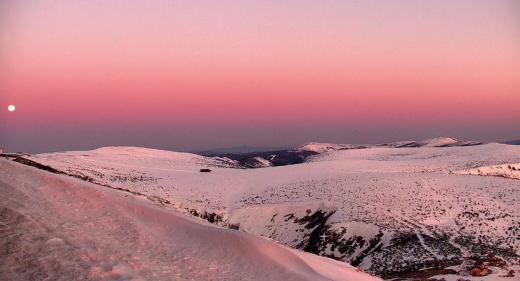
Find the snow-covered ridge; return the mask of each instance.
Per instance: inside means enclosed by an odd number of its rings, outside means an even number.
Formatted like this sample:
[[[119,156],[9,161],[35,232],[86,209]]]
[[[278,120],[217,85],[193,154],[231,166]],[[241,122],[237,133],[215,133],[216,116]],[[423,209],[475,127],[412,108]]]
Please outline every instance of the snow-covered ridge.
[[[438,137],[420,141],[400,141],[391,143],[371,145],[371,144],[360,145],[350,144],[341,144],[327,143],[311,142],[303,145],[292,150],[299,152],[305,152],[323,153],[333,151],[345,150],[350,149],[355,149],[375,147],[390,147],[394,148],[417,147],[442,147],[465,146],[479,145],[483,143],[479,142],[473,141],[464,141],[453,138],[447,137]]]
[[[489,166],[485,166],[476,168],[455,171],[455,173],[460,174],[474,175],[487,176],[495,176],[514,179],[520,179],[520,163],[513,163],[509,164],[505,164]]]
[[[421,141],[399,142],[389,144],[390,147],[445,147],[462,146],[466,146],[479,145],[483,143],[474,141],[463,141],[458,139],[447,137],[436,137],[438,138],[433,138]]]
[[[347,149],[351,149],[360,148],[364,147],[364,146],[348,144],[338,144],[328,143],[310,142],[294,149],[294,151],[301,152],[307,152],[322,153]]]
[[[53,158],[58,158],[65,162],[86,161],[93,159],[98,162],[102,163],[133,167],[131,166],[154,168],[168,168],[175,169],[175,167],[200,167],[205,166],[224,167],[228,168],[237,167],[236,161],[223,157],[207,157],[195,154],[183,152],[178,152],[138,147],[104,147],[88,151],[72,151],[52,153],[44,153],[33,156],[40,159]]]
[[[244,233],[220,228],[187,218],[168,210],[151,205],[148,201],[126,194],[64,177],[51,174],[0,159],[0,192],[10,200],[0,200],[0,241],[10,246],[0,255],[0,279],[13,281],[34,279],[71,280],[270,280],[328,280],[363,281],[380,280],[346,264],[286,248],[273,242]]]
[[[248,168],[264,168],[273,166],[271,162],[268,160],[260,156],[254,156],[256,157],[249,158],[242,162],[242,165]]]
[[[482,144],[483,143],[472,141],[463,141],[452,138],[442,137],[419,141],[401,141],[392,143],[380,144],[366,144],[362,145],[356,144],[344,144],[328,143],[312,142],[290,149],[286,150],[268,151],[250,152],[242,154],[222,154],[236,161],[237,165],[246,168],[262,168],[274,166],[283,166],[287,165],[300,164],[305,162],[317,155],[348,150],[354,150],[370,148],[406,148],[429,147],[448,147],[471,146]]]

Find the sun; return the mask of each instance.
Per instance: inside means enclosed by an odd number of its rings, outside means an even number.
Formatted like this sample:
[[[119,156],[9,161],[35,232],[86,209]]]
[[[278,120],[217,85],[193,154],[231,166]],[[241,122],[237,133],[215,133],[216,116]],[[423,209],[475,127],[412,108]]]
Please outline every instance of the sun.
[[[12,112],[15,111],[16,107],[14,105],[10,105],[7,107],[8,111]]]

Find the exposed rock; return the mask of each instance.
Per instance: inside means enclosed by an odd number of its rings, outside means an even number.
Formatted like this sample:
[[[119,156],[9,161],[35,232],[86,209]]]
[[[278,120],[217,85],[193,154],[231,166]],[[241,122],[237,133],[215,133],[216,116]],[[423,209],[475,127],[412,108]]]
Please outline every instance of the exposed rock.
[[[471,269],[470,272],[471,275],[476,277],[480,277],[485,276],[491,273],[491,271],[487,266],[483,265],[481,266],[477,266]]]

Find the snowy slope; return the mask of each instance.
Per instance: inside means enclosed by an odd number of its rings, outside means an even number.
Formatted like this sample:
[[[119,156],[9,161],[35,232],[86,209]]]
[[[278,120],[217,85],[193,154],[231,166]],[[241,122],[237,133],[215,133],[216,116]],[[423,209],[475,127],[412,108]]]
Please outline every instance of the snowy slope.
[[[348,144],[342,144],[324,143],[312,142],[296,148],[294,150],[298,152],[311,152],[320,154],[323,153],[333,151],[343,150],[350,149],[363,148],[364,146]]]
[[[128,168],[145,166],[154,169],[167,169],[171,170],[180,169],[187,169],[201,167],[235,167],[236,163],[230,159],[218,157],[206,157],[190,153],[176,152],[136,147],[105,147],[89,151],[76,151],[52,153],[38,155],[41,157],[52,156],[61,158],[64,163],[73,163],[78,160],[83,160],[96,159],[97,162],[104,163],[108,166],[119,166]]]
[[[34,155],[31,159],[77,176],[84,175],[96,183],[123,188],[155,198],[173,208],[186,211],[215,223],[276,240],[285,245],[352,263],[371,273],[388,276],[430,267],[458,266],[461,272],[468,256],[495,254],[512,263],[518,258],[520,243],[520,181],[501,177],[476,177],[462,171],[497,165],[511,165],[520,161],[520,147],[493,143],[481,145],[446,145],[453,142],[445,139],[438,139],[420,147],[375,146],[363,149],[346,149],[334,150],[308,157],[303,164],[259,169],[234,169],[232,164],[216,165],[211,173],[198,173],[199,168],[208,166],[213,160],[192,155],[187,160],[169,152],[158,152],[157,159],[134,152],[117,158],[106,153],[75,152]],[[112,148],[116,151],[128,148]]]
[[[302,146],[295,148],[294,151],[304,152],[311,152],[319,154],[334,151],[353,149],[358,149],[374,147],[402,148],[411,147],[443,147],[464,146],[468,146],[481,145],[481,142],[469,141],[464,141],[453,138],[445,137],[439,137],[418,141],[402,141],[384,144],[371,145],[369,144],[362,145],[346,144],[342,144],[324,143],[314,142],[308,143]]]
[[[268,160],[260,156],[256,156],[242,161],[242,165],[243,165],[249,168],[264,168],[273,166],[273,164]]]
[[[399,142],[388,145],[391,147],[443,147],[464,146],[470,146],[483,144],[481,142],[471,141],[464,141],[453,138],[447,137],[439,137],[433,138],[421,141],[403,142]]]
[[[172,211],[152,205],[145,199],[66,177],[51,174],[0,159],[0,191],[3,195],[0,200],[0,280],[218,280],[379,280],[346,264],[289,249],[270,241],[239,232],[215,227],[182,216]]]
[[[261,151],[244,153],[228,154],[222,154],[222,156],[228,157],[236,161],[236,164],[246,168],[263,168],[273,166],[281,166],[299,164],[307,160],[310,156],[338,151],[381,147],[392,148],[427,147],[448,147],[481,145],[481,142],[469,141],[463,141],[452,138],[442,137],[438,138],[434,138],[421,141],[404,141],[382,144],[365,144],[361,145],[355,144],[340,144],[312,142],[302,145],[292,149],[272,151]]]
[[[461,174],[477,175],[486,176],[495,176],[516,179],[520,179],[520,163],[512,163],[510,164],[506,164],[490,166],[485,166],[481,167],[457,171],[454,173]]]

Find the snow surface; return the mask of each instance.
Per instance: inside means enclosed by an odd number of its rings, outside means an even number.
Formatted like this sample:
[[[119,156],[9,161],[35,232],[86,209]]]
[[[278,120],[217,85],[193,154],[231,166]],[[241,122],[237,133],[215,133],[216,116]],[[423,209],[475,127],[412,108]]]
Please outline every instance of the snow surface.
[[[251,168],[262,168],[271,167],[272,165],[272,163],[264,158],[259,156],[255,157],[251,158],[253,159],[249,159],[249,163],[248,163]]]
[[[456,145],[460,143],[460,141],[456,139],[447,137],[441,137],[437,138],[434,138],[425,140],[425,141],[420,142],[418,143],[422,145],[420,146],[431,147],[440,147],[445,146]]]
[[[512,263],[520,251],[520,183],[517,179],[491,176],[473,176],[471,170],[500,170],[491,167],[517,166],[520,161],[520,146],[491,143],[482,145],[464,146],[475,143],[442,138],[422,142],[419,147],[398,148],[405,142],[355,149],[343,149],[347,145],[314,144],[306,149],[323,152],[310,157],[302,164],[260,169],[234,169],[236,163],[228,159],[203,157],[199,155],[134,148],[112,148],[83,152],[71,152],[34,155],[30,159],[76,176],[85,177],[96,183],[130,190],[152,198],[160,198],[168,201],[167,206],[203,217],[222,225],[237,228],[242,231],[273,239],[285,245],[354,263],[366,271],[382,275],[429,267],[441,260],[457,265],[470,255],[484,256],[492,252]],[[212,166],[212,173],[200,173],[199,168]]]
[[[244,233],[217,227],[187,218],[171,210],[152,205],[148,200],[104,187],[41,171],[15,163],[0,159],[0,259],[0,280],[20,280],[288,280],[380,280],[346,264],[290,249],[267,240]],[[128,149],[116,150],[108,149],[109,153],[127,155]],[[174,156],[191,161],[193,156],[178,154]],[[142,150],[141,157],[152,151]]]
[[[299,147],[295,149],[294,150],[298,152],[305,152],[303,151],[318,153],[323,153],[333,151],[348,149],[351,149],[359,147],[358,145],[346,144],[321,143],[315,142],[311,142]]]
[[[477,175],[486,176],[496,176],[515,179],[520,179],[520,163],[514,163],[510,164],[507,164],[488,166],[457,171],[454,173],[461,174]]]
[[[323,143],[315,142],[311,142],[299,147],[295,148],[294,151],[301,152],[311,152],[319,154],[329,152],[342,150],[355,149],[377,147],[399,148],[404,147],[441,147],[464,146],[468,146],[479,145],[483,143],[472,141],[464,141],[453,138],[447,137],[438,137],[419,141],[400,141],[391,143],[374,145],[366,144],[362,145],[346,144]]]

